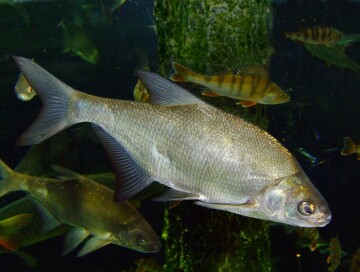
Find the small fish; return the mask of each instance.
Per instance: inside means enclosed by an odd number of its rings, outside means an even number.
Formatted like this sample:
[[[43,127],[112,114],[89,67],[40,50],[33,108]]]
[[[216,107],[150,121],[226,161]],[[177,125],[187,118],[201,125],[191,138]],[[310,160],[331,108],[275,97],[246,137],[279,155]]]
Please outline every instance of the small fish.
[[[341,247],[340,242],[337,235],[335,238],[331,238],[329,246],[329,249],[330,253],[327,259],[327,263],[330,264],[330,267],[328,267],[328,271],[333,272],[334,272],[339,265],[340,265],[341,253]]]
[[[347,156],[345,155],[351,155],[355,153],[357,154],[357,159],[360,160],[360,145],[355,143],[350,137],[345,137],[343,141],[344,141],[344,145],[342,150],[341,151],[341,155]]]
[[[290,96],[277,85],[269,79],[267,68],[265,66],[255,65],[245,65],[237,68],[233,73],[229,73],[207,76],[196,73],[185,67],[173,61],[172,66],[175,72],[170,78],[170,79],[176,82],[193,82],[207,87],[212,91],[205,91],[201,94],[212,97],[224,96],[240,100],[237,104],[240,104],[245,107],[249,107],[258,103],[272,105],[285,103],[290,100]]]
[[[224,112],[206,103],[175,84],[151,72],[138,71],[138,76],[150,93],[150,103],[143,103],[103,98],[90,95],[75,90],[59,80],[35,63],[25,58],[15,57],[15,61],[26,78],[45,104],[37,120],[19,139],[17,144],[26,145],[39,143],[66,128],[80,122],[90,122],[106,149],[113,163],[117,178],[116,201],[123,201],[130,198],[143,189],[156,181],[171,188],[158,200],[197,200],[195,203],[204,207],[227,211],[251,217],[305,227],[323,227],[331,221],[331,213],[325,200],[311,182],[294,157],[283,145],[268,133],[236,116]]]
[[[31,87],[25,77],[20,73],[18,77],[18,79],[14,89],[16,94],[18,98],[19,99],[23,101],[28,101],[32,99],[36,94],[36,92]]]
[[[134,89],[134,97],[135,101],[142,102],[148,102],[150,100],[150,96],[146,88],[143,83],[139,80],[138,81]]]
[[[66,254],[74,249],[87,238],[92,235],[86,242],[78,254],[79,257],[87,254],[111,243],[132,249],[142,252],[157,252],[160,248],[160,242],[158,237],[148,223],[134,207],[128,202],[123,202],[120,204],[112,202],[113,191],[108,188],[71,171],[57,167],[57,171],[68,177],[66,180],[61,180],[43,177],[35,177],[19,173],[12,170],[0,160],[0,195],[19,190],[27,191],[34,198],[34,203],[38,208],[41,215],[44,220],[43,231],[49,231],[63,224],[69,225],[73,227],[66,236],[63,253]]]
[[[334,44],[340,40],[341,40],[341,32],[335,29],[330,27],[315,26],[313,27],[307,28],[303,30],[295,32],[285,32],[285,35],[288,39],[302,42],[306,44],[310,44],[330,46],[334,45]]]
[[[360,247],[358,247],[357,251],[354,253],[351,261],[351,266],[349,272],[360,272]]]
[[[308,162],[312,164],[316,164],[319,160],[318,158],[309,152],[309,151],[302,147],[300,147],[295,150],[300,153]]]
[[[310,241],[310,242],[308,246],[311,252],[315,251],[317,249],[320,236],[319,232],[317,228],[296,228],[296,232],[299,236],[302,239],[306,239]]]

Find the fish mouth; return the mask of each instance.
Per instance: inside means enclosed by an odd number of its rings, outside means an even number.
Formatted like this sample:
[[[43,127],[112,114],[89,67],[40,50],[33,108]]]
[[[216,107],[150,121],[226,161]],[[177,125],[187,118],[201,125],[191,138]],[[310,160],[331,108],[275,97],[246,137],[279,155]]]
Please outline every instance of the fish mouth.
[[[329,224],[332,218],[332,214],[330,212],[329,214],[325,214],[320,218],[314,220],[313,223],[316,227],[323,227]]]

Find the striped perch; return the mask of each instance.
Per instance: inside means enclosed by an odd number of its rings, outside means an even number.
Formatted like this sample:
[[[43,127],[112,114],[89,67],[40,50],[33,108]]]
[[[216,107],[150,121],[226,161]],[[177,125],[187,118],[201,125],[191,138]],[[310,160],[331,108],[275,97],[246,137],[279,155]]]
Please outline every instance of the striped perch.
[[[213,97],[224,96],[240,100],[236,103],[245,107],[249,107],[258,103],[271,105],[285,103],[291,99],[288,94],[273,82],[269,79],[267,67],[258,65],[246,65],[236,68],[233,73],[227,73],[216,75],[201,75],[173,61],[172,66],[175,72],[170,78],[172,80],[178,82],[190,82],[199,84],[205,86],[211,90],[202,92],[203,95]]]
[[[301,31],[295,32],[286,32],[285,35],[288,39],[293,40],[295,40],[308,44],[323,45],[330,46],[332,45],[341,39],[341,33],[337,30],[333,28],[328,27],[314,26],[316,27],[307,28]]]

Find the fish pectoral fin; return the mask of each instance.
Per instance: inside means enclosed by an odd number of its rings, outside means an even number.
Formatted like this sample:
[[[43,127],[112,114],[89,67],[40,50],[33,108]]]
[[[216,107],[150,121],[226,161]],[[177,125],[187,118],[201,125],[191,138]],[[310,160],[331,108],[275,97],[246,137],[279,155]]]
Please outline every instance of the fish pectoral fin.
[[[84,228],[74,227],[66,234],[64,242],[63,250],[62,254],[63,256],[67,254],[73,250],[80,244],[89,236],[89,232],[85,229]]]
[[[121,202],[127,200],[146,187],[150,185],[153,181],[145,171],[138,164],[121,144],[119,143],[102,128],[102,127],[92,124],[92,127],[102,143],[113,165],[116,175],[116,185],[115,194],[114,198],[116,202]]]
[[[232,204],[212,203],[208,203],[197,201],[196,200],[195,204],[198,205],[212,209],[222,210],[231,212],[239,214],[239,212],[237,211],[241,210],[242,212],[247,211],[245,212],[257,211],[259,207],[258,203],[249,200],[249,201],[246,202],[241,204]]]
[[[202,94],[203,96],[212,97],[219,97],[220,95],[215,93],[211,91],[203,91]]]
[[[243,101],[239,101],[235,104],[240,105],[242,105],[244,107],[250,107],[256,105],[257,103],[252,101],[242,100]]]
[[[171,188],[169,189],[159,196],[152,199],[152,200],[157,201],[172,201],[191,200],[198,199],[201,197],[197,194],[191,193],[178,190]]]
[[[31,199],[31,202],[38,211],[41,222],[40,232],[43,233],[45,233],[52,230],[61,225],[61,223],[44,207],[40,202],[33,198],[29,198]]]
[[[77,255],[77,257],[80,257],[85,255],[94,251],[111,243],[111,241],[102,239],[95,236],[88,239],[88,240],[82,248]]]
[[[182,88],[176,84],[171,82],[160,76],[152,72],[138,71],[137,74],[139,78],[147,89],[150,95],[150,103],[162,105],[182,105],[207,104],[186,90]]]

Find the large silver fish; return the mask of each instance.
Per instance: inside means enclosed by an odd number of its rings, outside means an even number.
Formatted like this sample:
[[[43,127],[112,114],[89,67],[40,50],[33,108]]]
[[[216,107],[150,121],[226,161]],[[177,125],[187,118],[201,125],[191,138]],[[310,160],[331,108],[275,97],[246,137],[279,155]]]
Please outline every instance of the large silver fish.
[[[15,61],[23,74],[42,100],[44,106],[37,120],[18,140],[18,145],[27,145],[39,143],[63,129],[80,122],[90,122],[111,156],[118,178],[116,200],[121,201],[129,198],[153,182],[157,181],[172,188],[160,199],[167,200],[198,200],[196,204],[216,209],[228,211],[246,216],[306,227],[315,227],[324,226],[330,222],[331,216],[327,203],[308,178],[290,152],[273,137],[266,132],[240,118],[224,112],[200,100],[182,88],[151,72],[138,72],[139,77],[149,91],[151,104],[102,98],[86,94],[75,90],[53,76],[31,60],[15,56]]]

